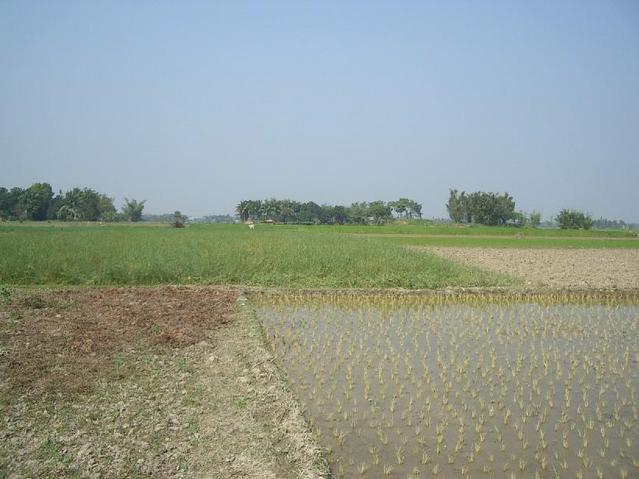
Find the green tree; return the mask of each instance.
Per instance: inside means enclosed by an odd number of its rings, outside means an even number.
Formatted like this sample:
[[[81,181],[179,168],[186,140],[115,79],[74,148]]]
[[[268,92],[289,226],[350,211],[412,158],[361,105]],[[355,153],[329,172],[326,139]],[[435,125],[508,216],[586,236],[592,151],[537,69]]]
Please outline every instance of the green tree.
[[[239,216],[242,221],[247,221],[249,217],[249,207],[250,201],[248,200],[243,200],[236,206],[235,211],[238,216]]]
[[[512,221],[512,225],[519,227],[527,226],[528,220],[526,216],[523,212],[519,211],[514,213],[513,214],[511,220]]]
[[[403,198],[398,199],[400,200],[389,202],[388,205],[391,209],[393,211],[401,218],[402,217],[406,214],[408,209],[407,200]]]
[[[121,219],[113,203],[113,199],[105,195],[100,195],[98,202],[99,220],[109,222],[117,221]]]
[[[240,217],[242,221],[248,221],[249,219],[253,220],[259,218],[262,208],[262,202],[259,200],[256,201],[252,200],[242,200],[236,208],[236,212]]]
[[[364,202],[358,202],[350,204],[352,205],[347,209],[348,212],[349,223],[364,224],[368,223],[368,203]]]
[[[373,218],[375,224],[381,225],[387,221],[392,218],[392,214],[391,207],[382,201],[372,201],[368,206],[368,215]]]
[[[86,188],[82,189],[78,188],[74,188],[68,191],[60,198],[58,210],[56,212],[56,218],[66,220],[95,221],[102,220],[103,215],[108,216],[114,213],[115,209],[112,198],[111,198],[92,189]]]
[[[290,200],[284,200],[279,202],[277,206],[278,212],[277,216],[279,221],[284,223],[293,222],[299,221],[300,203]]]
[[[308,202],[300,204],[298,220],[299,222],[309,224],[319,224],[321,219],[322,211],[320,206],[313,202]]]
[[[342,225],[348,222],[348,214],[347,210],[344,206],[338,205],[335,206],[323,205],[322,208],[321,222],[325,224],[338,224]]]
[[[281,206],[281,202],[274,198],[270,198],[261,202],[261,208],[260,215],[263,220],[276,220],[280,214]]]
[[[39,221],[46,220],[49,207],[54,195],[51,186],[47,183],[35,183],[25,190],[21,196],[21,201],[25,211],[26,215],[29,220]]]
[[[446,205],[449,215],[452,221],[456,223],[462,223],[465,217],[464,212],[464,208],[462,203],[462,199],[458,194],[457,190],[450,189],[450,193],[448,202]]]
[[[587,230],[591,228],[593,224],[592,218],[581,211],[568,209],[562,209],[556,218],[557,221],[561,229],[583,229]]]
[[[460,195],[456,190],[451,189],[448,203],[446,205],[451,219],[456,222],[474,223],[488,225],[503,225],[513,220],[515,212],[515,203],[513,198],[507,193],[502,194],[480,192],[480,191],[467,194],[463,190]]]
[[[530,226],[534,227],[538,227],[541,223],[541,213],[534,211],[530,214],[529,222]]]
[[[413,218],[417,217],[421,217],[421,213],[422,205],[416,201],[406,198],[400,198],[399,200],[388,203],[388,206],[396,213],[398,217]]]
[[[0,219],[7,219],[9,220],[22,219],[26,216],[24,208],[22,204],[22,199],[25,191],[21,188],[16,187],[9,189],[2,187],[0,190]]]
[[[625,229],[629,227],[629,226],[625,221],[621,220],[612,220],[601,217],[598,219],[593,221],[593,227],[600,229]]]
[[[125,198],[125,204],[121,210],[122,217],[125,221],[136,222],[140,221],[142,218],[142,214],[146,200],[138,201],[134,199],[129,200],[128,198]]]
[[[419,203],[413,200],[408,200],[407,208],[409,217],[412,218],[416,217],[421,218],[422,216],[422,204]]]

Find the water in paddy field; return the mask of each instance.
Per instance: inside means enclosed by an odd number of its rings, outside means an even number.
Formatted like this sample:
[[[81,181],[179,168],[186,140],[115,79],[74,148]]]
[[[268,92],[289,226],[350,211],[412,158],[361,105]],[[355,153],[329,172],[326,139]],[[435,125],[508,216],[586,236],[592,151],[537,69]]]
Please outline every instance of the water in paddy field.
[[[559,301],[474,303],[459,304],[419,299],[332,296],[311,299],[295,296],[259,300],[257,314],[263,323],[267,340],[288,379],[322,445],[330,451],[331,468],[337,477],[529,477],[639,477],[639,302],[563,302]]]

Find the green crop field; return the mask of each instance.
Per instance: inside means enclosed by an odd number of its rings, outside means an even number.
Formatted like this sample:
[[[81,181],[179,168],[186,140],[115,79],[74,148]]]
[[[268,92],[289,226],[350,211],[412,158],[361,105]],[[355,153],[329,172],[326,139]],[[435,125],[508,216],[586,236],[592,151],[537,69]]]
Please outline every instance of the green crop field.
[[[400,236],[389,234],[375,236],[388,243],[416,246],[444,246],[490,248],[591,248],[634,249],[639,248],[639,239],[635,238],[611,237],[589,237],[559,236],[554,237],[524,236],[498,236],[464,235],[457,236],[439,235],[426,236],[417,234]]]
[[[192,225],[184,229],[175,229],[162,225],[75,225],[50,223],[41,225],[0,225],[0,283],[23,285],[86,285],[227,284],[253,286],[314,288],[439,288],[447,286],[502,286],[514,283],[512,279],[457,264],[435,256],[407,251],[403,246],[378,239],[339,233],[333,228],[284,227],[259,225],[253,232],[243,225]]]
[[[582,231],[417,225],[359,226],[324,226],[260,225],[252,232],[243,225],[192,225],[184,229],[173,229],[161,224],[120,224],[26,223],[0,225],[0,283],[29,285],[229,284],[252,286],[317,288],[437,288],[447,286],[501,286],[514,283],[511,279],[453,263],[433,255],[406,251],[405,245],[441,246],[552,248],[639,248],[639,240],[634,233],[622,231]]]
[[[425,221],[416,222],[405,224],[391,224],[378,226],[362,225],[320,226],[318,227],[338,232],[361,234],[399,234],[422,235],[482,236],[527,237],[557,237],[564,238],[568,237],[579,238],[630,238],[639,239],[639,232],[627,230],[583,230],[534,228],[526,227],[493,226],[431,223]],[[317,229],[318,226],[311,225],[307,226],[289,226],[289,228],[304,229]]]

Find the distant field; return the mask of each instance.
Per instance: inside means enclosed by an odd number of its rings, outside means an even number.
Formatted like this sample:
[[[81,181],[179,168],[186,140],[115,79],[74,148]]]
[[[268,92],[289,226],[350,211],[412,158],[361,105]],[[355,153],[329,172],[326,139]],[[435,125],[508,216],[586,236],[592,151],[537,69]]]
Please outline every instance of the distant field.
[[[192,225],[184,229],[173,229],[163,225],[77,225],[65,223],[22,224],[0,224],[0,284],[35,285],[122,285],[145,284],[230,284],[252,286],[306,288],[439,288],[449,286],[497,286],[511,284],[515,281],[504,276],[461,265],[434,255],[409,252],[400,244],[389,243],[381,239],[338,234],[336,228],[290,227],[259,225],[253,232],[243,225]]]
[[[455,236],[442,234],[429,236],[416,234],[399,236],[391,234],[379,235],[374,237],[389,243],[416,246],[444,246],[490,248],[579,248],[583,249],[600,248],[639,248],[639,238],[614,237],[596,236],[590,237],[558,236],[554,237],[548,236],[541,237],[537,236],[497,236],[465,235]]]
[[[580,238],[632,238],[639,239],[639,231],[617,230],[569,230],[538,228],[525,228],[472,225],[450,225],[419,223],[412,224],[395,224],[378,226],[356,225],[330,226],[295,226],[277,225],[281,228],[308,229],[315,229],[320,228],[337,232],[363,234],[395,234],[472,236],[537,237],[558,237],[565,238],[569,237]]]
[[[351,225],[337,226],[311,226],[277,225],[278,229],[300,232],[320,231],[381,239],[390,243],[415,246],[436,246],[514,248],[639,248],[639,236],[637,231],[613,230],[571,230],[504,227],[473,226],[464,225],[392,224],[394,225],[370,226]]]

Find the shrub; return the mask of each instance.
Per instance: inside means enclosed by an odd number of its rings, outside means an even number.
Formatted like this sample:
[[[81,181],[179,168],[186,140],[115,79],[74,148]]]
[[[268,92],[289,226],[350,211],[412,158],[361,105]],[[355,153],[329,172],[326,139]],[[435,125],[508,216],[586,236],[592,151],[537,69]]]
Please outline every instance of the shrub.
[[[188,219],[186,215],[182,215],[180,211],[175,211],[173,215],[173,220],[172,218],[171,226],[175,228],[184,228],[187,220]]]
[[[556,219],[561,229],[582,229],[587,230],[592,227],[593,221],[591,217],[580,211],[567,209],[561,210]]]
[[[534,227],[538,227],[540,225],[541,221],[541,213],[534,211],[530,214],[530,226]]]

